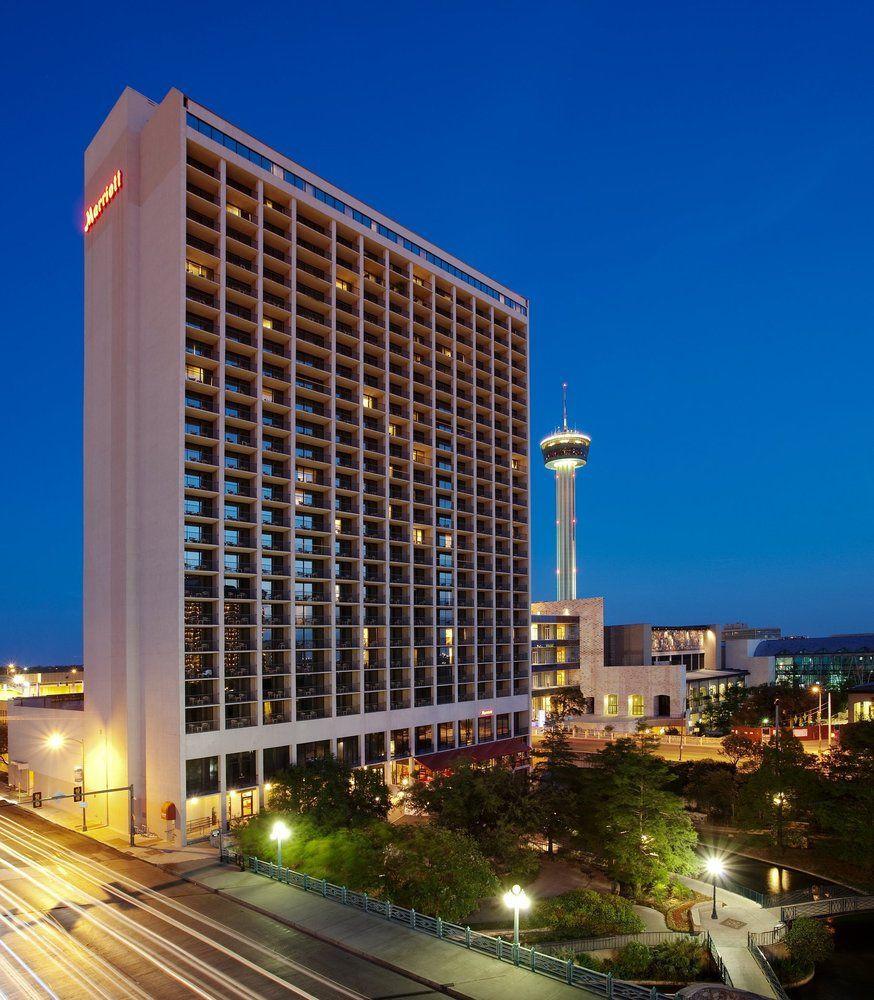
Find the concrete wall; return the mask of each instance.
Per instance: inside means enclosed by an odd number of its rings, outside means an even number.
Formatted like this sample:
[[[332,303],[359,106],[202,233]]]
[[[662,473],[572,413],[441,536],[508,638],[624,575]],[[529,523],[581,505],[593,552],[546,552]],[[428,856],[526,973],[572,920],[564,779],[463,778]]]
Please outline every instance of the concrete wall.
[[[23,706],[12,701],[9,705],[9,740],[10,784],[22,793],[41,792],[45,801],[58,792],[67,796],[74,791],[74,771],[83,764],[83,747],[78,741],[84,739],[84,776],[86,789],[108,788],[109,758],[103,730],[93,717],[87,719],[84,711]],[[119,799],[123,815],[127,814],[128,799],[126,794],[118,793],[112,796],[86,797],[88,824],[96,826],[108,822],[108,809],[115,807],[108,799]],[[53,803],[53,807],[81,817],[83,807],[69,798]],[[54,734],[65,738],[61,748],[53,749],[47,743]]]
[[[666,695],[670,697],[670,714],[674,719],[682,717],[685,705],[685,672],[683,666],[642,664],[634,666],[607,666],[597,673],[593,691],[594,701],[594,715],[585,717],[585,722],[597,725],[612,725],[619,731],[634,731],[640,718],[630,715],[628,698],[632,695],[643,695],[644,718],[651,719],[655,716],[657,695]],[[618,695],[618,716],[607,716],[605,703],[607,695]]]
[[[723,668],[733,670],[737,669],[750,671],[746,681],[746,687],[752,687],[757,685],[775,683],[775,657],[757,657],[753,655],[761,640],[760,638],[726,640],[724,646],[724,659]]]

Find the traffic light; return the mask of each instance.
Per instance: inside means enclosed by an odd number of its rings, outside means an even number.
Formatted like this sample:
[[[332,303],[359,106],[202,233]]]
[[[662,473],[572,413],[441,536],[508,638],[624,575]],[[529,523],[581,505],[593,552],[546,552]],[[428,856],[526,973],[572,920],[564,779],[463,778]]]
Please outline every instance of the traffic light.
[[[41,808],[42,804],[42,793],[37,791],[32,793],[32,806],[35,808]]]
[[[73,796],[75,802],[82,802],[84,797],[83,792],[83,786],[79,785],[74,786]]]

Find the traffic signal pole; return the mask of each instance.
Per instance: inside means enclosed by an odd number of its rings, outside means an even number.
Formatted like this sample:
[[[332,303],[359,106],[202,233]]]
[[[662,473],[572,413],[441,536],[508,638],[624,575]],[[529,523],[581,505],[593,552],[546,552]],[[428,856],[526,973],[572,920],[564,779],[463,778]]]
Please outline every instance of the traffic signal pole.
[[[85,791],[82,786],[75,786],[73,794],[55,794],[45,799],[45,801],[52,802],[68,799],[72,799],[76,802],[84,802],[87,796],[101,795],[119,792],[127,792],[129,805],[128,813],[129,841],[131,847],[135,846],[134,801],[133,785],[111,788]],[[31,804],[34,809],[43,808],[44,797],[42,792],[34,791],[31,795]],[[83,828],[83,832],[87,832],[87,828]],[[19,805],[24,804],[19,800]]]

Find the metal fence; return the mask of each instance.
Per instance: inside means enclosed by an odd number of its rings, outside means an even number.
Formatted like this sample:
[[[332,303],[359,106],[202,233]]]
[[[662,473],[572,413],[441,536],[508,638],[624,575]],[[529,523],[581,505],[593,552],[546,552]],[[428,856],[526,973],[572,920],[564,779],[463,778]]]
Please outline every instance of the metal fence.
[[[631,942],[639,942],[651,946],[669,941],[693,938],[704,944],[706,935],[702,933],[675,931],[651,931],[645,932],[547,942],[539,942],[537,947],[548,954],[559,951],[588,952],[604,950],[618,950]]]
[[[777,1000],[790,1000],[785,990],[767,959],[758,944],[752,940],[752,936],[748,933],[748,949],[765,976]]]
[[[706,933],[706,944],[712,960],[723,983],[729,987],[734,987],[730,975],[726,966],[713,941],[711,934],[708,930]]]
[[[748,932],[748,944],[751,942],[759,946],[770,946],[784,939],[788,929],[785,924],[781,923],[770,931],[756,932]]]
[[[874,910],[874,896],[854,895],[821,899],[781,907],[781,919],[784,923],[803,916],[821,916],[836,915],[866,910]]]
[[[524,946],[516,946],[500,938],[474,931],[469,927],[462,926],[375,898],[368,895],[255,858],[222,851],[221,862],[238,864],[242,868],[318,895],[457,945],[588,991],[614,1000],[667,1000],[655,987],[648,989],[578,965],[572,960],[564,960]]]
[[[834,897],[838,894],[846,895],[847,890],[841,886],[832,885],[816,884],[789,892],[769,894],[764,894],[744,886],[727,876],[722,876],[718,882],[719,886],[753,901],[765,908],[774,908],[802,902],[820,900]]]

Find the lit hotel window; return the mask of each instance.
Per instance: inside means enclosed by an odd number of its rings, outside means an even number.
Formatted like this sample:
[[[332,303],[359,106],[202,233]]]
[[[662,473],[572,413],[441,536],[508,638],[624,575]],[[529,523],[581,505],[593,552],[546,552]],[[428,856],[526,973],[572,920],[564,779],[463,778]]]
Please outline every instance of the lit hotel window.
[[[642,717],[644,714],[644,699],[642,695],[639,694],[636,694],[628,696],[628,707],[629,715],[633,717]]]
[[[618,715],[618,695],[614,694],[609,694],[604,696],[605,712],[604,714],[610,716],[614,716]]]

